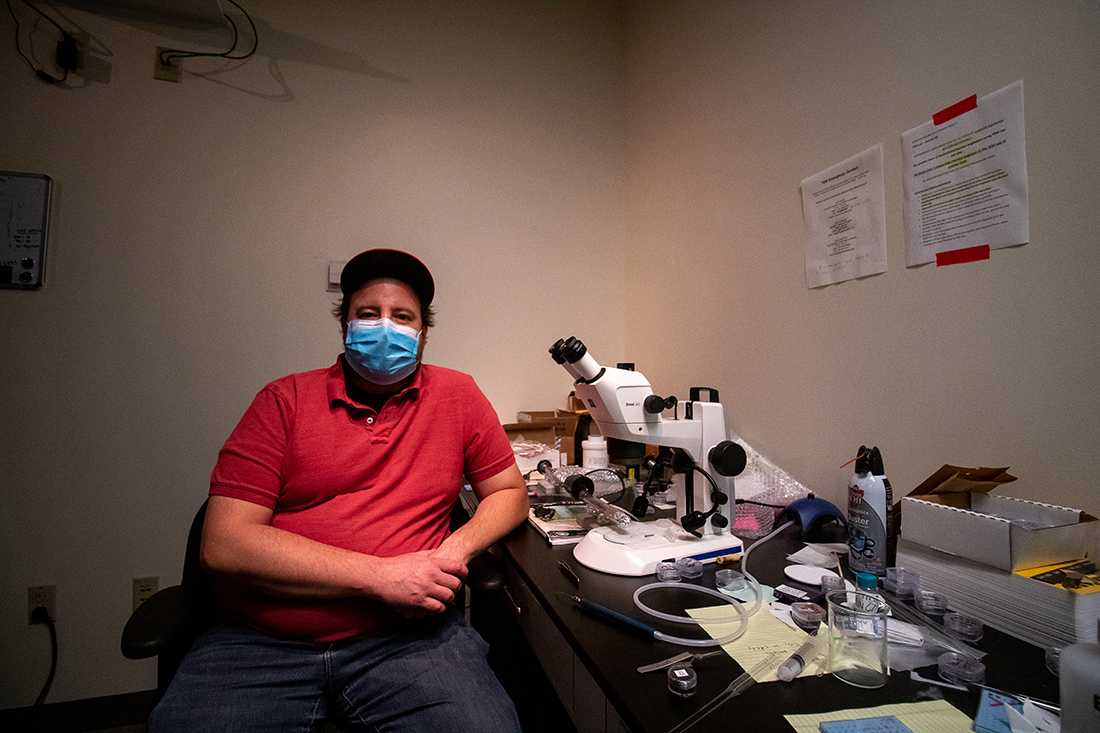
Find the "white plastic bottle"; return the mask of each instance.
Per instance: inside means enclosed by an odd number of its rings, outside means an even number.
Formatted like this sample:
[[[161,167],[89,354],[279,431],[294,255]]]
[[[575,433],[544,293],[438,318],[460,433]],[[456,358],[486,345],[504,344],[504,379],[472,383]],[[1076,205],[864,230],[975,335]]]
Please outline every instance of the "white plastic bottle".
[[[607,468],[609,465],[609,458],[606,440],[601,436],[591,436],[582,442],[582,466],[587,469],[592,469]]]
[[[1060,664],[1061,733],[1095,733],[1100,730],[1100,643],[1090,642],[1079,642],[1063,649],[1060,656]],[[1100,619],[1098,619],[1098,632],[1100,632]]]

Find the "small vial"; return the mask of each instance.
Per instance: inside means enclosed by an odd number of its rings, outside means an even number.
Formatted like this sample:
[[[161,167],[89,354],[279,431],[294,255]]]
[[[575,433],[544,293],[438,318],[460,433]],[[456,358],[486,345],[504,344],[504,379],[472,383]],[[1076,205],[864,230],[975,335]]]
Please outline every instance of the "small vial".
[[[686,580],[691,579],[695,579],[701,577],[703,570],[703,564],[694,558],[686,557],[676,561],[675,565],[680,574],[681,578]]]
[[[680,571],[677,567],[675,562],[669,561],[662,561],[657,563],[656,570],[656,575],[659,581],[666,582],[675,582],[681,580],[681,576]]]
[[[977,642],[983,637],[983,625],[981,621],[973,617],[952,611],[944,614],[944,625],[948,634],[954,637],[967,642]]]
[[[846,584],[843,578],[835,575],[823,575],[821,578],[821,588],[823,593],[827,595],[829,593],[846,590]]]
[[[679,697],[686,698],[693,696],[695,693],[697,685],[697,674],[690,663],[679,663],[669,667],[667,674],[669,692]]]

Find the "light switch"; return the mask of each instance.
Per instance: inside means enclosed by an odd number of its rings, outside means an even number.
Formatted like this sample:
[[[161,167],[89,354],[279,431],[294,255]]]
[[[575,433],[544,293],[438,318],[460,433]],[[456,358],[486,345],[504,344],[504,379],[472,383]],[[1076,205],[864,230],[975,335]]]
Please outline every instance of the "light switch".
[[[328,275],[327,292],[340,292],[340,276],[346,261],[340,261],[330,260],[328,263]]]

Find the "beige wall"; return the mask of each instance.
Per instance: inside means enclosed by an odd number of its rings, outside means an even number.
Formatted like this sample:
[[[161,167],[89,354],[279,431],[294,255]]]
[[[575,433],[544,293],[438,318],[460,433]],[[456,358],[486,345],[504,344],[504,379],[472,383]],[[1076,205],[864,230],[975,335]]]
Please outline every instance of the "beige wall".
[[[1095,221],[1100,20],[1095,3],[637,3],[473,3],[254,2],[264,40],[259,58],[224,73],[175,86],[148,79],[154,46],[194,40],[166,28],[69,12],[113,51],[111,82],[65,92],[37,83],[8,45],[0,63],[5,98],[18,100],[0,119],[0,168],[47,172],[57,181],[47,289],[37,293],[0,292],[0,331],[10,356],[0,361],[3,538],[1,658],[0,708],[29,704],[46,677],[46,633],[24,626],[26,585],[51,582],[60,586],[61,663],[52,701],[115,693],[151,686],[152,665],[121,660],[117,634],[129,611],[129,578],[152,573],[175,582],[186,524],[201,497],[216,450],[258,386],[286,372],[326,364],[340,349],[323,287],[325,262],[373,244],[405,245],[425,257],[439,278],[439,328],[431,335],[430,359],[474,373],[504,419],[521,408],[559,403],[568,382],[544,355],[553,338],[575,331],[601,360],[633,359],[665,394],[703,383],[720,387],[733,427],[808,485],[838,500],[847,474],[837,467],[865,440],[883,447],[894,484],[903,491],[944,461],[1011,464],[1023,478],[1012,492],[1100,509],[1089,473],[1097,465],[1098,239]],[[898,134],[963,95],[990,91],[1021,77],[1026,84],[1033,243],[971,266],[905,269],[901,224]],[[804,177],[881,140],[886,152],[889,272],[813,292],[803,288],[798,182]]]
[[[682,394],[690,383],[719,386],[734,428],[760,450],[828,499],[841,499],[849,469],[838,469],[864,441],[881,447],[896,491],[906,492],[943,463],[1010,465],[1020,478],[1007,492],[1100,511],[1096,479],[1100,425],[1100,235],[1096,213],[1100,147],[1100,5],[1066,2],[709,2],[640,4],[629,17],[627,109],[628,177],[627,344],[657,389]],[[1032,243],[1020,248],[994,251],[988,262],[943,268],[905,268],[899,135],[963,96],[988,93],[1018,79],[1024,79]],[[805,177],[879,142],[885,144],[888,273],[813,291],[804,287],[799,182]]]
[[[5,111],[0,118],[0,169],[48,173],[56,183],[47,285],[41,292],[0,291],[0,373],[3,539],[0,543],[0,708],[31,704],[46,676],[49,648],[45,629],[26,626],[26,586],[45,582],[59,585],[60,664],[50,701],[60,701],[152,687],[153,665],[121,659],[118,637],[129,611],[131,577],[158,574],[166,585],[177,581],[186,527],[203,496],[216,451],[251,398],[265,382],[289,372],[329,365],[341,346],[324,284],[327,258],[345,259],[366,246],[391,245],[415,250],[432,268],[438,281],[438,325],[429,338],[428,360],[472,372],[506,421],[519,409],[563,405],[569,379],[545,354],[550,343],[591,313],[586,332],[614,351],[622,348],[624,193],[621,13],[613,5],[551,2],[418,3],[278,2],[250,2],[262,32],[259,57],[207,80],[189,76],[180,86],[150,79],[155,46],[193,43],[193,36],[161,26],[63,11],[110,47],[111,81],[65,91],[37,82],[6,40],[0,62]],[[1,36],[11,39],[11,22],[5,10]]]

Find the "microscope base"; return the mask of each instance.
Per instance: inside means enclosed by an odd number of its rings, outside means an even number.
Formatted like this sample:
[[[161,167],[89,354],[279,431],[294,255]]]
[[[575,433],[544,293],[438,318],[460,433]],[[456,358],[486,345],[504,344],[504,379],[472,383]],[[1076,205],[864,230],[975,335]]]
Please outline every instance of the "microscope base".
[[[676,523],[666,518],[650,522],[632,522],[624,526],[601,527],[592,530],[574,548],[574,557],[585,567],[610,574],[628,576],[642,576],[655,574],[657,562],[690,557],[706,562],[713,562],[717,557],[743,552],[743,546],[740,540],[732,534],[708,535],[699,538],[686,532]]]

